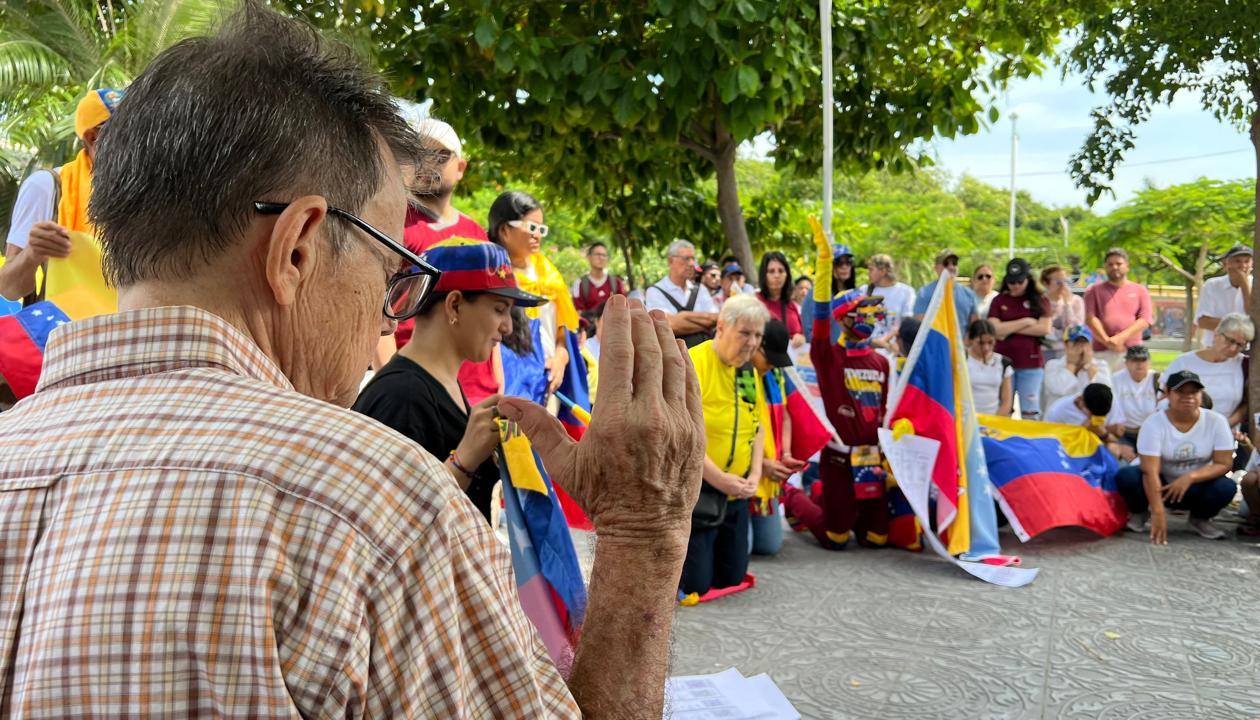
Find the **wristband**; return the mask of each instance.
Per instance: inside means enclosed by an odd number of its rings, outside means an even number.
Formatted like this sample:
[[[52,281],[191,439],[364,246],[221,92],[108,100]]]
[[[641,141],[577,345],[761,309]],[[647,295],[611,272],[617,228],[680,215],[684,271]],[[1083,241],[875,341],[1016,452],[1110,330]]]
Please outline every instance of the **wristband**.
[[[463,465],[458,458],[456,450],[452,449],[449,454],[448,460],[454,468],[470,479],[474,477],[474,473]]]

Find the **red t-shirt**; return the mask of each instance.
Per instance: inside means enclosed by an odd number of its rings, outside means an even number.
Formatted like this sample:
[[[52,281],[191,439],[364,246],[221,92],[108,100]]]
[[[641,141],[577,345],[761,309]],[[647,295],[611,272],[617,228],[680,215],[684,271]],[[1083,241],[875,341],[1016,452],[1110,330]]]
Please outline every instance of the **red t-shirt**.
[[[758,291],[756,296],[768,310],[772,318],[784,322],[787,327],[789,338],[803,333],[803,325],[800,313],[793,302],[789,300],[783,301],[776,301],[768,300]],[[786,309],[786,318],[783,316]]]
[[[1139,319],[1144,319],[1151,324],[1153,320],[1151,301],[1146,287],[1138,283],[1129,281],[1119,288],[1104,280],[1091,285],[1086,291],[1084,301],[1087,318],[1099,318],[1107,334],[1113,335],[1123,331]],[[1132,347],[1143,342],[1141,333],[1134,333],[1126,342],[1126,347]],[[1093,346],[1096,351],[1104,351],[1108,349],[1099,339],[1095,339]]]
[[[488,240],[486,232],[474,220],[460,212],[454,221],[448,224],[430,223],[416,210],[408,208],[405,222],[404,243],[407,248],[418,255],[437,243],[454,237],[481,240]],[[400,348],[409,343],[414,327],[414,319],[410,319],[398,324],[395,333],[396,346]]]
[[[878,444],[878,430],[886,408],[889,364],[886,358],[869,348],[856,351],[846,351],[834,343],[816,342],[811,345],[811,358],[816,371],[826,414],[843,442],[849,446]],[[814,337],[826,338],[830,330],[829,320],[815,320]]]
[[[579,312],[595,309],[614,294],[626,294],[627,292],[624,281],[618,276],[607,274],[602,284],[596,285],[590,280],[589,275],[584,275],[576,282],[576,291],[573,296],[574,305]]]
[[[1040,337],[1021,334],[1011,334],[1006,339],[998,341],[995,347],[996,352],[1010,359],[1015,369],[1031,369],[1044,367],[1045,361]],[[1000,293],[992,300],[988,312],[988,318],[1005,322],[1025,318],[1034,317],[1029,300],[1026,296],[1015,297],[1005,293]],[[1041,317],[1050,317],[1052,308],[1047,298],[1041,297]]]

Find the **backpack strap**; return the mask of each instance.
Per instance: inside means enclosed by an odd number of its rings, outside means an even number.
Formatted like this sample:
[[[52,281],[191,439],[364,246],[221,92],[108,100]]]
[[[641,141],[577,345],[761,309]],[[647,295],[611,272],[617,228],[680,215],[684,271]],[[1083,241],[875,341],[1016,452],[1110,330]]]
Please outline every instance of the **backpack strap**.
[[[580,278],[579,285],[579,296],[584,306],[589,306],[590,302],[590,293],[593,285],[590,280],[589,275],[584,275]]]
[[[696,304],[701,284],[697,282],[693,286],[688,298],[685,310],[689,312],[694,311],[695,304]]]
[[[676,312],[682,312],[689,310],[676,301],[668,292],[656,285],[652,285],[647,289],[652,290],[656,290],[674,307]],[[694,306],[695,295],[693,294],[689,300],[692,304]]]

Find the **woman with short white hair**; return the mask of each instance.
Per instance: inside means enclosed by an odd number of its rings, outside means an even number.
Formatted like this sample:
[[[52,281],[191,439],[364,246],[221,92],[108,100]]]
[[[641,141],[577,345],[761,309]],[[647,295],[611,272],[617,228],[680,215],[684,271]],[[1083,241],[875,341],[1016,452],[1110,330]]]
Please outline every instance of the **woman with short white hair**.
[[[1171,362],[1164,375],[1169,376],[1179,371],[1188,370],[1197,374],[1202,380],[1204,388],[1213,401],[1213,409],[1227,418],[1231,427],[1235,428],[1247,417],[1247,407],[1244,384],[1242,352],[1255,337],[1254,323],[1246,315],[1239,313],[1230,313],[1221,318],[1211,345],[1200,350],[1180,355]]]
[[[749,556],[750,509],[748,499],[753,496],[761,479],[765,435],[761,423],[765,402],[760,380],[752,364],[754,354],[760,349],[769,312],[754,295],[734,295],[723,304],[718,317],[715,337],[690,349],[702,398],[706,435],[706,450],[701,491],[693,513],[692,529],[680,582],[682,593],[702,595],[710,590],[738,585],[744,580]]]

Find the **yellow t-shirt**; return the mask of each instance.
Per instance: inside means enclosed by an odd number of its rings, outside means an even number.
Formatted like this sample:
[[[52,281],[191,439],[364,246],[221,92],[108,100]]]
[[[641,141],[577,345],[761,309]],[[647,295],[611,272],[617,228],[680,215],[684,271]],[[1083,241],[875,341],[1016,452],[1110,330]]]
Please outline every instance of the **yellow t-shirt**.
[[[721,470],[745,477],[751,467],[752,449],[761,421],[765,400],[759,377],[751,367],[742,373],[723,363],[710,340],[694,347],[689,350],[696,372],[700,389],[706,429],[706,454]],[[737,390],[737,383],[743,386],[743,391]]]

